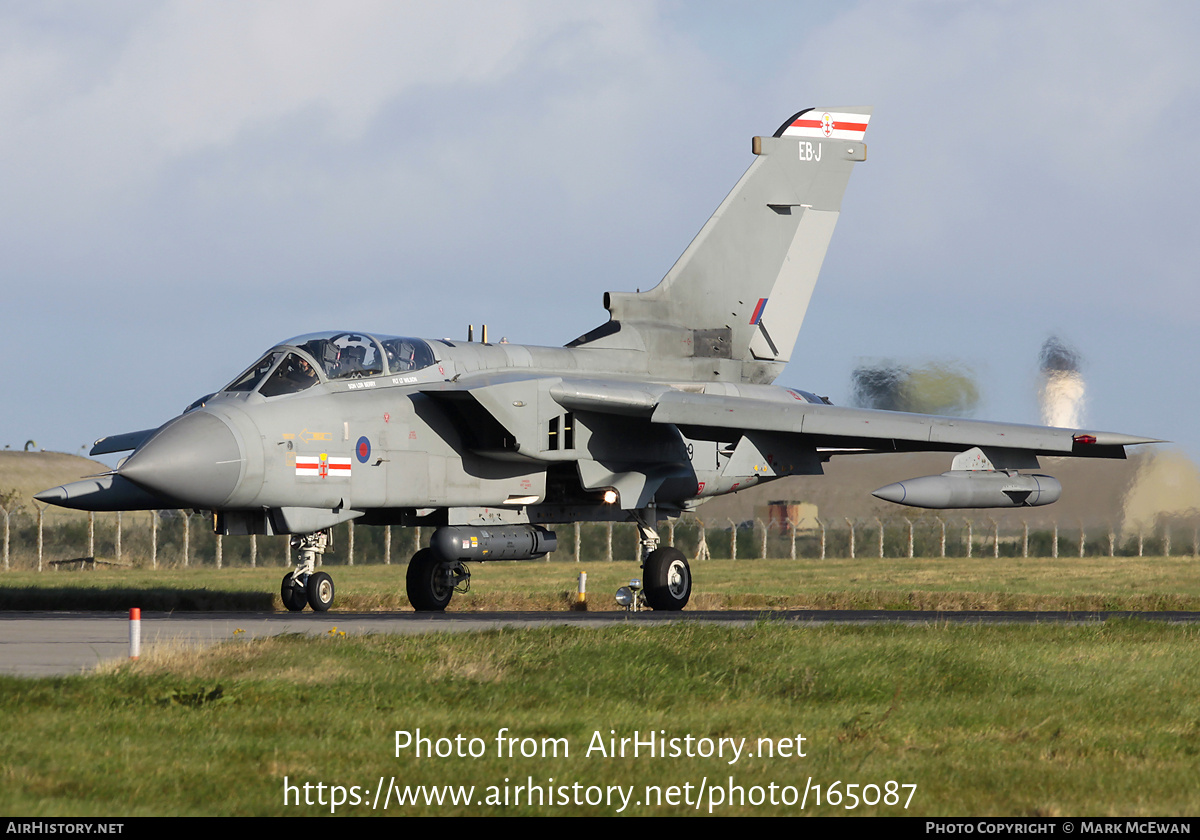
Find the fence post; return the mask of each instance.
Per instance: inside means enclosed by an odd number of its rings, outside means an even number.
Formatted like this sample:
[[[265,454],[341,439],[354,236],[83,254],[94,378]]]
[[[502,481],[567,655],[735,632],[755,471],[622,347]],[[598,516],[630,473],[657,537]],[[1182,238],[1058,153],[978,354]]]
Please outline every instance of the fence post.
[[[1108,542],[1109,550],[1108,555],[1110,558],[1114,556],[1115,550],[1115,534],[1110,521],[1108,529]]]
[[[1171,556],[1171,532],[1169,523],[1164,523],[1164,556],[1169,557]]]
[[[256,568],[257,551],[256,542],[256,534],[250,534],[250,562],[251,568]]]
[[[695,559],[696,561],[707,560],[711,559],[711,555],[707,544],[706,527],[704,522],[697,519],[699,530],[699,539]]]
[[[605,558],[607,562],[613,562],[612,542],[613,530],[613,523],[610,521],[606,523],[606,551]]]
[[[10,566],[10,512],[6,507],[4,510],[5,529],[4,536],[4,570],[9,572]]]
[[[878,536],[879,534],[878,543],[878,555],[880,559],[884,559],[884,527],[880,518],[876,516],[875,520],[877,523],[879,529]]]
[[[972,558],[973,554],[973,522],[969,519],[965,519],[967,527],[967,559]]]
[[[577,563],[581,562],[581,523],[577,521],[574,524],[574,552],[575,562]]]
[[[912,521],[904,517],[904,521],[908,524],[907,549],[907,555],[911,560],[914,556],[914,525]]]
[[[385,526],[384,533],[385,565],[390,565],[391,561],[391,534],[390,525]]]
[[[760,559],[766,559],[767,555],[768,530],[768,526],[759,519],[755,518],[756,526],[761,529]]]
[[[790,536],[790,560],[796,560],[796,528],[790,517],[787,520]]]
[[[940,537],[940,557],[944,559],[946,556],[946,525],[944,520],[938,517],[938,521],[940,525],[941,532]]]
[[[1059,555],[1059,530],[1057,521],[1055,521],[1053,528],[1052,557],[1057,559]]]
[[[157,524],[159,517],[159,510],[150,510],[151,524],[151,537],[152,569],[157,569]]]
[[[95,519],[95,514],[93,511],[89,511],[88,516],[88,556],[94,558],[95,556],[94,541]]]
[[[122,546],[121,542],[122,532],[122,512],[117,510],[117,520],[115,540],[115,560],[118,564],[121,562],[122,552]]]
[[[1080,519],[1079,526],[1080,530],[1079,553],[1079,557],[1081,558],[1085,556],[1085,531],[1083,522]]]
[[[819,559],[823,561],[826,559],[826,526],[818,519],[816,520],[820,530],[820,552]]]
[[[1138,538],[1138,556],[1141,557],[1143,556],[1144,541],[1144,535],[1142,530],[1139,525]]]
[[[217,569],[221,569],[223,564],[223,540],[222,535],[218,533],[215,536],[215,561]]]
[[[189,565],[190,545],[190,512],[186,511],[180,511],[184,514],[183,519],[184,530],[183,549],[183,565],[186,569]]]
[[[855,527],[853,521],[848,518],[844,518],[849,527],[849,555],[850,559],[855,559]]]
[[[350,521],[348,524],[348,565],[353,566],[354,564],[354,522]]]
[[[736,561],[737,557],[737,526],[730,518],[729,522],[731,527],[731,560]]]
[[[1023,558],[1028,558],[1029,540],[1029,525],[1027,519],[1024,522],[1024,531],[1022,553]]]
[[[37,571],[41,573],[43,565],[43,525],[44,507],[37,505]]]

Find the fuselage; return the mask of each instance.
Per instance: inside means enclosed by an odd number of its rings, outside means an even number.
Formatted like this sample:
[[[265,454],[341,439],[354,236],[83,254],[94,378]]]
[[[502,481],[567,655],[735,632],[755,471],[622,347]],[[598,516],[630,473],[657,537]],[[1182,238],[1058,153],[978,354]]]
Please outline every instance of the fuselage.
[[[298,532],[365,515],[370,522],[410,522],[435,510],[448,511],[447,522],[476,520],[479,509],[522,510],[532,523],[614,518],[644,504],[647,483],[656,503],[684,510],[704,498],[740,489],[769,477],[763,470],[729,470],[733,440],[691,439],[674,426],[650,423],[647,414],[662,393],[675,390],[787,402],[820,400],[812,394],[770,386],[709,382],[680,382],[654,376],[642,351],[627,349],[559,348],[373,336],[363,333],[329,333],[298,337],[276,346],[221,391],[199,401],[144,441],[117,470],[117,475],[176,504],[217,511],[254,513],[247,530],[256,531],[257,511],[276,516],[272,530]]]

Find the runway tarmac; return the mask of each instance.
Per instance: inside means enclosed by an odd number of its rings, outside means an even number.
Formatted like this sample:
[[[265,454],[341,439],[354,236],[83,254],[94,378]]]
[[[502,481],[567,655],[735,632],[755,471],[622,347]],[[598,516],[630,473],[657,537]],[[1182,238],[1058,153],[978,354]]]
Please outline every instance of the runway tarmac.
[[[1085,623],[1124,618],[1183,623],[1200,623],[1200,612],[1018,612],[960,611],[954,612],[807,610],[799,611],[688,611],[680,613],[644,612],[516,612],[420,614],[409,612],[353,613],[257,613],[235,612],[142,613],[142,653],[162,644],[208,645],[238,637],[257,638],[293,633],[322,635],[334,628],[347,633],[395,633],[462,632],[509,627],[560,625],[588,627],[686,622],[745,625],[765,618],[802,627],[827,624],[1032,623]],[[128,613],[0,612],[0,674],[38,677],[86,673],[102,662],[129,656],[129,626]]]

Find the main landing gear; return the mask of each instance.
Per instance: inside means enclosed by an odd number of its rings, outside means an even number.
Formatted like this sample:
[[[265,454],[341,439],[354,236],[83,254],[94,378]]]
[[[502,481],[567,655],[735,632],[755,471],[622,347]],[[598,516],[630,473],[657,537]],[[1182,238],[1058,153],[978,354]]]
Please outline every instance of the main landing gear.
[[[284,576],[281,586],[281,598],[287,610],[295,612],[302,611],[307,603],[314,611],[321,612],[329,610],[333,603],[335,591],[332,579],[327,573],[314,571],[319,558],[330,547],[329,530],[323,530],[311,534],[291,537],[291,547],[297,551],[296,568]]]
[[[680,611],[686,606],[690,598],[692,583],[689,565],[684,554],[673,547],[659,547],[660,540],[656,531],[654,509],[648,511],[637,511],[634,515],[639,534],[639,546],[643,572],[643,588],[641,594],[647,606],[657,611]]]
[[[433,533],[429,547],[417,551],[410,560],[406,575],[406,591],[413,608],[421,612],[440,612],[446,609],[455,592],[468,592],[470,585],[470,572],[463,560],[493,561],[529,559],[542,556],[556,549],[556,536],[540,526],[514,525],[483,528],[468,526],[444,526]],[[650,608],[663,611],[681,611],[690,600],[692,581],[689,564],[683,553],[673,547],[660,547],[656,529],[656,511],[652,508],[634,513],[640,537],[640,556],[644,581],[638,596]]]

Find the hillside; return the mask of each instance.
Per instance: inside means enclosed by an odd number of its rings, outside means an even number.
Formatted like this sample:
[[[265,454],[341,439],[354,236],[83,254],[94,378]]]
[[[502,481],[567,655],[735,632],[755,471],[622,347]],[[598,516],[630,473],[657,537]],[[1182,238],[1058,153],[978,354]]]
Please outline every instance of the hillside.
[[[33,510],[33,495],[42,490],[78,480],[86,476],[108,471],[110,467],[99,462],[81,456],[57,452],[0,451],[0,494],[14,488],[20,493],[17,503],[27,510]]]

